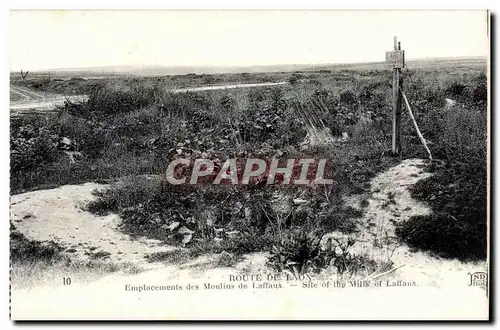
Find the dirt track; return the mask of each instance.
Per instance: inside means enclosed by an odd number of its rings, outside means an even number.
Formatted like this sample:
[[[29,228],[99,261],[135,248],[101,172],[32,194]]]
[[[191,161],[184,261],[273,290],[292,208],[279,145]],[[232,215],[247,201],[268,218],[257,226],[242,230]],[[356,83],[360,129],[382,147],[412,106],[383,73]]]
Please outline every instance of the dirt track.
[[[420,285],[440,287],[459,286],[467,280],[467,272],[487,271],[487,262],[468,263],[431,256],[430,253],[413,251],[406,245],[400,242],[395,233],[396,224],[407,221],[413,216],[430,214],[431,210],[427,205],[412,198],[409,189],[413,185],[423,179],[428,178],[431,174],[424,171],[426,161],[419,159],[408,159],[375,177],[371,183],[370,195],[360,229],[360,234],[357,238],[357,244],[353,247],[361,253],[368,251],[372,259],[383,261],[389,259],[394,263],[393,268],[398,268],[390,276],[398,279],[416,282]]]
[[[86,204],[94,198],[92,191],[96,189],[103,189],[107,186],[94,183],[88,183],[81,185],[68,185],[53,189],[30,192],[11,196],[11,221],[28,239],[43,241],[55,241],[71,250],[73,257],[88,259],[91,255],[101,252],[109,253],[108,257],[111,262],[121,263],[130,262],[142,266],[147,266],[144,256],[155,252],[161,252],[173,249],[156,240],[143,238],[133,239],[127,235],[121,233],[118,229],[120,218],[114,214],[107,216],[99,217],[83,210]]]
[[[175,93],[185,92],[204,91],[212,90],[231,89],[244,88],[261,87],[272,86],[285,85],[289,82],[278,82],[274,83],[269,82],[265,83],[252,83],[234,84],[220,85],[206,86],[190,87],[175,89],[171,91]]]
[[[11,86],[10,89],[14,92],[28,99],[41,99],[45,98],[45,95],[30,90],[24,87],[16,86]]]
[[[50,111],[54,109],[58,106],[62,106],[67,99],[73,102],[84,100],[86,96],[68,96],[53,94],[36,92],[24,87],[10,85],[10,92],[21,96],[21,99],[17,101],[11,101],[10,108],[11,116],[18,116],[26,113],[37,112]]]
[[[286,283],[290,290],[276,292],[255,290],[252,296],[259,308],[252,311],[238,309],[243,298],[249,302],[249,296],[238,290],[225,290],[222,301],[219,290],[203,290],[186,298],[188,292],[175,290],[160,292],[130,292],[125,289],[128,285],[198,285],[202,288],[207,282],[216,285],[227,283],[230,274],[252,274],[267,272],[264,253],[248,254],[235,268],[216,267],[212,256],[204,256],[180,265],[156,265],[148,271],[133,275],[121,273],[113,273],[89,284],[77,282],[69,288],[64,286],[14,290],[12,294],[13,317],[50,317],[87,318],[140,317],[161,318],[212,317],[234,315],[261,317],[290,314],[293,310],[276,310],[289,303],[291,298],[300,294],[301,300],[294,299],[293,318],[302,315],[327,315],[330,308],[343,308],[339,302],[356,297],[355,301],[360,304],[374,294],[380,295],[380,290],[360,289],[328,291],[300,291]],[[364,217],[361,222],[361,233],[354,249],[372,251],[372,258],[384,258],[389,252],[397,270],[378,279],[385,280],[398,280],[417,283],[415,289],[398,290],[387,288],[383,293],[385,304],[393,304],[398,301],[406,303],[396,305],[398,316],[425,315],[427,320],[434,315],[438,318],[459,310],[465,319],[469,315],[484,315],[486,300],[484,289],[468,286],[468,272],[486,271],[486,263],[464,263],[432,257],[428,253],[410,251],[407,246],[397,243],[394,237],[394,223],[407,220],[411,216],[430,212],[427,207],[411,198],[407,187],[430,175],[422,170],[424,161],[409,159],[372,179],[371,193]],[[64,186],[55,189],[31,192],[13,196],[11,200],[11,219],[19,230],[29,238],[40,240],[53,240],[77,250],[75,254],[82,256],[92,246],[109,253],[110,259],[116,262],[133,262],[148,268],[143,256],[148,253],[173,249],[156,241],[144,239],[133,240],[116,230],[120,220],[116,215],[97,217],[80,209],[84,204],[93,198],[92,189],[101,189],[106,186],[91,183],[81,185]],[[358,318],[361,314],[367,317],[383,318],[384,313],[395,315],[396,310],[377,309],[373,306],[368,310],[351,309],[341,311]],[[388,237],[390,242],[379,246],[374,242],[381,237]],[[460,301],[460,292],[468,297],[468,305]],[[417,304],[418,311],[405,308],[411,304]],[[377,314],[371,314],[370,310],[378,310]],[[188,304],[184,299],[194,299]],[[324,304],[329,301],[327,311]],[[310,311],[311,303],[315,309]],[[43,301],[50,301],[49,306]]]

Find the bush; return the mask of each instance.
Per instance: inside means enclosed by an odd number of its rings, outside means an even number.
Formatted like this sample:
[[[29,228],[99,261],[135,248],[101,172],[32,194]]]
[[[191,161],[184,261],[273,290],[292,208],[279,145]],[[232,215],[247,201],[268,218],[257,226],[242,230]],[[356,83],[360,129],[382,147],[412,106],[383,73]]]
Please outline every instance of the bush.
[[[292,86],[296,84],[299,80],[303,78],[303,76],[301,74],[297,73],[293,73],[290,77],[288,81]]]
[[[288,231],[279,241],[272,246],[268,260],[268,265],[277,271],[281,272],[287,270],[298,277],[300,275],[311,272],[318,272],[319,270],[328,266],[333,256],[323,252],[320,246],[323,233],[311,233],[300,230]]]
[[[57,145],[59,141],[60,137],[47,127],[39,127],[29,124],[18,128],[20,129],[11,132],[10,148],[11,152],[11,174],[16,175],[22,175],[28,171],[36,170],[37,167],[46,165],[51,163],[58,159]]]
[[[161,93],[158,88],[149,88],[142,86],[133,85],[124,90],[116,91],[102,85],[98,85],[92,88],[87,101],[75,103],[66,103],[65,109],[69,114],[97,121],[109,116],[126,113],[132,111],[154,104],[160,97]]]
[[[439,212],[438,214],[422,217],[423,216],[414,217],[397,228],[397,233],[405,243],[414,248],[430,251],[441,257],[450,258],[457,258],[464,261],[477,260],[486,258],[487,242],[485,234],[486,230],[485,224],[481,224],[480,218],[466,218],[462,216],[458,218],[450,214]]]
[[[111,212],[119,214],[122,218],[122,229],[132,236],[145,235],[170,242],[175,241],[179,243],[187,236],[179,231],[185,228],[192,232],[193,240],[211,241],[216,237],[224,239],[227,231],[241,231],[246,228],[248,232],[242,232],[232,243],[228,243],[224,246],[227,252],[242,251],[250,252],[255,250],[254,246],[261,246],[259,235],[263,234],[268,221],[262,212],[262,193],[257,193],[245,198],[245,191],[229,186],[214,187],[210,186],[201,187],[190,185],[173,186],[168,184],[161,185],[158,178],[133,177],[102,192],[96,192],[98,199],[88,204],[87,209],[93,213],[104,214]],[[253,215],[250,219],[245,216],[245,211],[242,203],[249,206]],[[215,234],[215,227],[224,229],[222,233]]]
[[[332,265],[336,268],[337,274],[341,276],[345,274],[354,275],[363,270],[370,272],[374,270],[376,266],[374,262],[369,260],[365,257],[353,254],[350,250],[356,241],[352,238],[340,239],[328,238],[327,242],[322,246],[323,233],[315,231],[304,231],[302,227],[301,229],[291,230],[272,246],[267,263],[270,267],[280,272],[285,271],[289,271],[297,278],[306,273],[319,273],[323,270]]]
[[[340,95],[340,102],[344,103],[348,105],[352,105],[357,103],[357,99],[355,94],[354,92],[350,90],[345,90],[347,91],[343,91]]]
[[[454,82],[447,88],[446,93],[447,93],[452,97],[461,97],[466,87],[464,84],[458,82]]]

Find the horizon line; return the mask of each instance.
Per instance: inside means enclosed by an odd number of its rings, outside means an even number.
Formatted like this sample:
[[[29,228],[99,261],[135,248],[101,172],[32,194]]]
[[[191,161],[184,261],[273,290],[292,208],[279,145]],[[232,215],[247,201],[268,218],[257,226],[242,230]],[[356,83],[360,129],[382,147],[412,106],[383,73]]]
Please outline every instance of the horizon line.
[[[127,69],[156,68],[221,68],[228,69],[260,67],[270,67],[287,66],[291,67],[296,66],[308,66],[312,67],[323,66],[342,66],[357,65],[380,64],[384,64],[386,61],[369,61],[365,62],[332,62],[310,63],[284,63],[264,64],[232,65],[215,65],[207,64],[185,65],[157,65],[153,64],[139,65],[113,65],[91,66],[67,67],[57,67],[38,69],[28,69],[28,71],[35,72],[60,71],[60,72],[81,71],[96,69],[127,68]],[[426,57],[406,59],[406,62],[442,60],[447,60],[454,59],[458,60],[463,59],[475,59],[488,60],[488,56],[448,56],[444,57]],[[19,71],[23,69],[9,69],[10,73]]]

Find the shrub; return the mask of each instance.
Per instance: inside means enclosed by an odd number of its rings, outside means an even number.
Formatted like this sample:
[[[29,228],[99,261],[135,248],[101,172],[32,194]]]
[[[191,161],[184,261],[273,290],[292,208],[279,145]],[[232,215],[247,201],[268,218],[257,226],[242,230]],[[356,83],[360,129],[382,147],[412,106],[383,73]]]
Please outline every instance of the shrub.
[[[321,269],[326,267],[334,256],[323,252],[320,245],[324,233],[305,232],[301,230],[293,230],[288,232],[285,236],[282,236],[281,240],[274,244],[271,249],[267,264],[272,268],[280,272],[286,270],[291,272],[296,276],[311,272],[317,272]]]
[[[217,261],[217,266],[220,267],[234,267],[239,260],[239,258],[234,254],[224,251],[219,254]]]
[[[288,81],[292,86],[296,84],[299,80],[303,78],[303,76],[301,74],[297,73],[293,73],[290,77]]]
[[[430,251],[441,257],[450,258],[457,258],[465,261],[482,259],[486,258],[487,242],[485,234],[486,230],[485,223],[481,224],[480,218],[465,218],[465,216],[456,217],[450,214],[439,212],[438,214],[422,217],[423,216],[413,217],[398,228],[397,233],[405,243],[414,248]]]
[[[58,159],[57,144],[60,138],[49,127],[43,126],[34,126],[38,123],[34,123],[34,125],[30,124],[18,128],[11,132],[10,146],[11,154],[11,173],[15,175],[24,175],[26,172],[34,170],[38,167],[46,165],[51,163]]]
[[[446,89],[446,93],[447,93],[452,97],[461,97],[466,87],[465,85],[459,82],[454,82]]]
[[[218,234],[220,238],[224,237],[226,231],[239,231],[243,228],[247,229],[248,233],[243,232],[234,239],[231,246],[225,246],[227,253],[236,250],[250,252],[255,250],[250,244],[261,246],[259,235],[263,234],[268,220],[263,213],[259,200],[263,199],[258,192],[249,197],[245,197],[245,191],[228,186],[224,187],[201,187],[190,185],[173,186],[169,185],[161,185],[157,178],[133,177],[102,192],[96,192],[98,199],[88,204],[87,209],[93,213],[102,214],[109,212],[119,213],[122,218],[122,229],[132,235],[145,235],[170,242],[175,241],[179,242],[186,236],[177,232],[184,227],[192,231],[192,238],[207,241],[215,239],[215,227],[224,228],[224,232]],[[253,216],[249,219],[245,217],[242,203],[249,205]],[[249,203],[248,198],[254,201]]]
[[[122,114],[142,108],[155,103],[159,98],[160,91],[156,88],[149,88],[142,86],[133,85],[123,90],[115,91],[110,88],[103,85],[97,85],[92,88],[87,101],[75,103],[66,103],[65,109],[69,114],[97,121],[101,120],[106,117],[118,114]]]
[[[344,90],[340,95],[340,102],[344,103],[348,105],[352,105],[357,103],[357,99],[355,94],[353,91],[349,90]]]
[[[341,276],[345,274],[354,275],[363,269],[370,271],[375,266],[367,258],[353,254],[350,250],[356,241],[351,237],[343,239],[328,238],[326,244],[322,245],[323,233],[315,231],[305,231],[302,229],[291,230],[276,243],[272,246],[267,263],[270,267],[280,272],[285,271],[289,271],[297,278],[306,273],[318,273],[332,265],[336,268],[337,274]]]

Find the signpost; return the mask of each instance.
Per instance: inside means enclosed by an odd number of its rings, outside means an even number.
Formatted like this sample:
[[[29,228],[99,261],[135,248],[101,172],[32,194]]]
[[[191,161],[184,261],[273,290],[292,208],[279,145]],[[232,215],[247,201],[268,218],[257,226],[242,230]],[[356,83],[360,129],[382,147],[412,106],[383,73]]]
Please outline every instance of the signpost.
[[[401,151],[401,140],[400,136],[401,122],[402,94],[401,90],[402,88],[403,82],[401,70],[405,65],[404,50],[401,50],[401,44],[398,42],[397,37],[394,37],[394,51],[386,52],[386,65],[393,68],[393,109],[392,144],[392,153],[395,155],[399,155]]]
[[[404,50],[398,50],[396,51],[386,52],[386,65],[393,68],[398,68],[400,69],[404,67]],[[398,49],[399,47],[399,42],[398,44]]]

